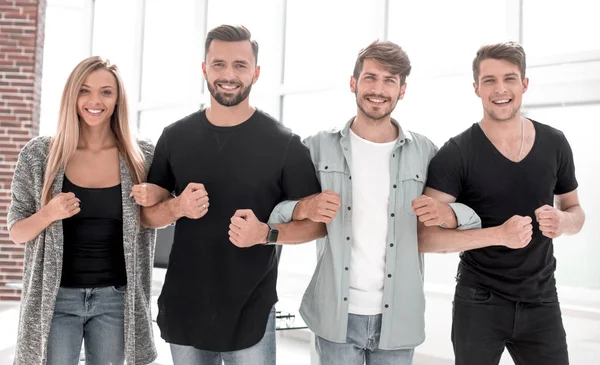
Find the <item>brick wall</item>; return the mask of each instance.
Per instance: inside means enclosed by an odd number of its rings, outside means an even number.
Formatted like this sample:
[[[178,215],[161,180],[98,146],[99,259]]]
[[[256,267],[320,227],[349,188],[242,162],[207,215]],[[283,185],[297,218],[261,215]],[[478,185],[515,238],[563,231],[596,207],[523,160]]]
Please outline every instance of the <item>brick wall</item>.
[[[23,246],[17,246],[9,240],[6,224],[6,216],[10,200],[10,185],[14,168],[19,151],[27,141],[39,134],[39,127],[42,60],[43,53],[45,12],[47,0],[0,0],[0,300],[19,300],[21,291],[6,287],[6,282],[18,282],[22,280]]]

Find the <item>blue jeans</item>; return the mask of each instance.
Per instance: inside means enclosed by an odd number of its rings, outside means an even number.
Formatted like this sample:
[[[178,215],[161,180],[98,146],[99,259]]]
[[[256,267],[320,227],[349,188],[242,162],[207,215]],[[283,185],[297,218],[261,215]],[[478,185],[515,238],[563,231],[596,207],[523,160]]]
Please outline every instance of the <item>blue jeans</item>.
[[[197,349],[191,346],[185,346],[174,344],[170,344],[173,361],[174,365],[220,365],[223,363],[226,365],[276,365],[276,359],[275,319],[275,308],[272,308],[268,318],[265,333],[262,339],[256,344],[248,348],[236,351],[226,352],[214,352]]]
[[[124,309],[125,287],[82,288],[68,288],[60,287],[57,298],[49,336],[47,352],[47,365],[75,365],[79,364],[82,340],[85,340],[85,351],[86,365],[123,365],[125,360],[124,349]]]
[[[349,314],[348,318],[348,322],[346,343],[337,343],[329,341],[317,336],[316,339],[316,348],[320,365],[411,365],[414,351],[414,349],[384,350],[378,348],[381,325],[381,314],[377,315],[363,315]]]

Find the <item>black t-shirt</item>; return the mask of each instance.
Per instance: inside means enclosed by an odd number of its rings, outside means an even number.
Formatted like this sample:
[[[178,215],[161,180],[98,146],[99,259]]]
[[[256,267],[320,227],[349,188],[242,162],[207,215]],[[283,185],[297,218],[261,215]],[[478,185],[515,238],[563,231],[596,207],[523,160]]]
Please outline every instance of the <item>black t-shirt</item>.
[[[477,123],[461,134],[449,140],[430,162],[427,186],[454,196],[460,202],[472,208],[481,218],[483,228],[499,226],[514,215],[529,216],[533,219],[533,237],[529,245],[521,249],[512,249],[502,246],[486,247],[461,253],[457,277],[459,283],[485,288],[509,299],[529,302],[549,300],[555,300],[557,296],[554,276],[556,261],[553,255],[552,239],[543,236],[536,221],[534,211],[545,204],[553,206],[554,196],[571,192],[578,187],[571,148],[562,132],[546,125],[532,121],[536,132],[534,144],[528,155],[517,164],[502,155],[485,135]]]
[[[105,188],[86,188],[75,185],[64,175],[62,192],[73,192],[81,201],[81,211],[77,214],[62,221],[63,227],[64,244],[61,286],[66,287],[88,288],[94,287],[118,286],[127,284],[123,240],[122,200],[121,191],[121,185]]]
[[[319,192],[320,188],[308,149],[303,145],[298,136],[268,115],[258,110],[244,123],[231,127],[217,127],[207,120],[205,111],[201,110],[165,128],[157,144],[147,180],[179,195],[191,181],[204,184],[210,200],[209,212],[199,220],[181,218],[176,223],[173,243],[163,289],[159,299],[158,323],[163,337],[167,342],[220,352],[239,350],[255,345],[263,337],[270,310],[276,302],[277,259],[274,246],[258,245],[243,249],[231,244],[228,235],[230,219],[237,209],[251,209],[260,221],[266,222],[275,206],[283,200],[296,199]]]

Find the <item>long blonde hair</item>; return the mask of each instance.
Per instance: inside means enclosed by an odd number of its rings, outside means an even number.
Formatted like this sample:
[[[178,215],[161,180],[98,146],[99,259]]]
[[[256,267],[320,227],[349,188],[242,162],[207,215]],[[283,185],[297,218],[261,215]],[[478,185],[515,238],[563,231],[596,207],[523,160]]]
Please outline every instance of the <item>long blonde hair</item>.
[[[80,62],[71,73],[65,85],[61,100],[59,116],[56,135],[52,139],[47,160],[41,198],[42,206],[46,205],[52,198],[52,186],[57,173],[60,168],[65,166],[76,151],[78,145],[80,133],[80,120],[77,110],[77,99],[82,85],[89,74],[97,70],[103,69],[112,73],[117,83],[117,102],[110,121],[111,129],[116,139],[119,152],[124,159],[130,171],[134,185],[145,181],[146,175],[144,156],[141,150],[129,129],[128,108],[127,98],[123,83],[116,66],[109,61],[95,55]]]

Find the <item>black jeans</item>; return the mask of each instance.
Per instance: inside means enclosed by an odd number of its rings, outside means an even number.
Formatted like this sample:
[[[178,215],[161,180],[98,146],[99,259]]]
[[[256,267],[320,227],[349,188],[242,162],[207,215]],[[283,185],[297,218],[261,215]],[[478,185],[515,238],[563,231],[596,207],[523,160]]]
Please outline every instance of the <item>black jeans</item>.
[[[558,301],[530,303],[511,301],[484,289],[470,287],[457,284],[453,306],[452,340],[454,349],[456,365],[497,365],[506,346],[516,365],[569,365],[566,337]]]

